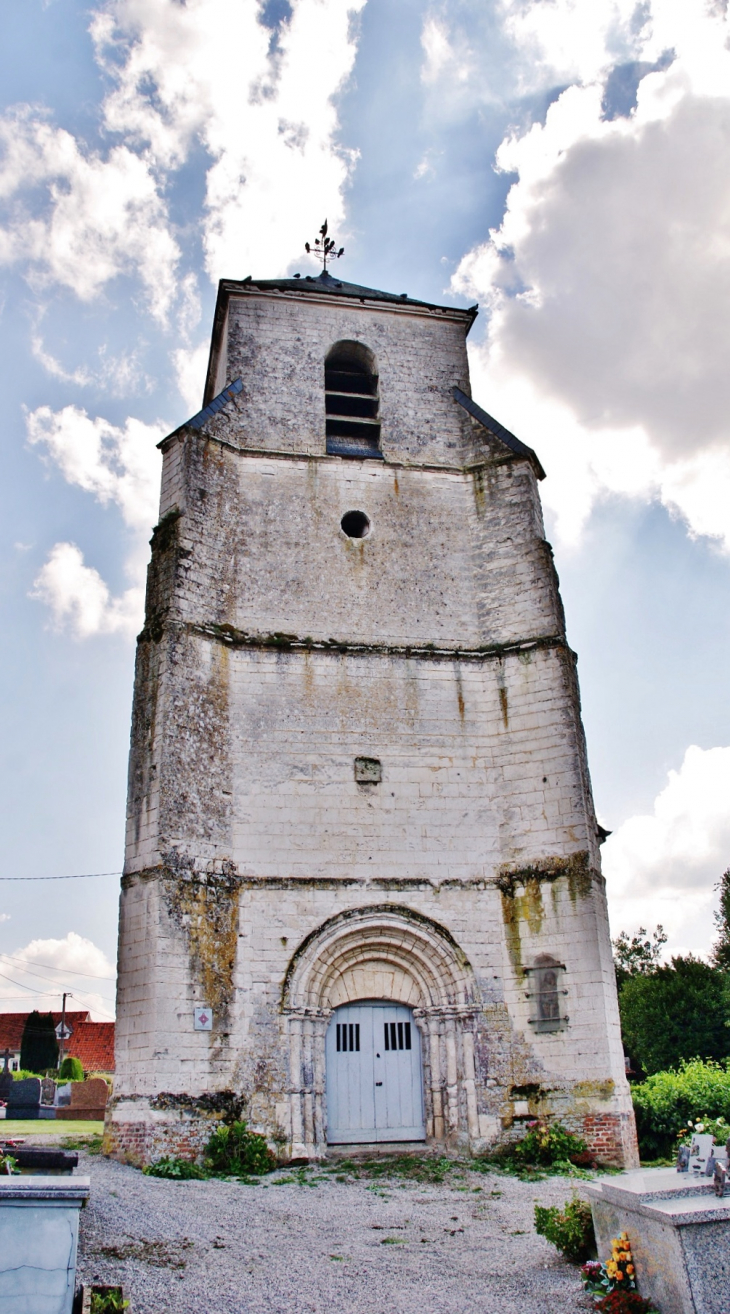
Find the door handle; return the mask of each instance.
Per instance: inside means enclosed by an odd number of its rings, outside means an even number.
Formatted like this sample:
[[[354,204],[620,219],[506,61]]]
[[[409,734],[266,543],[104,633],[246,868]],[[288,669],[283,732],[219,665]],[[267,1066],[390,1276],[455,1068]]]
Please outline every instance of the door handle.
[[[375,1083],[376,1087],[382,1087],[383,1084],[382,1081],[378,1081]]]

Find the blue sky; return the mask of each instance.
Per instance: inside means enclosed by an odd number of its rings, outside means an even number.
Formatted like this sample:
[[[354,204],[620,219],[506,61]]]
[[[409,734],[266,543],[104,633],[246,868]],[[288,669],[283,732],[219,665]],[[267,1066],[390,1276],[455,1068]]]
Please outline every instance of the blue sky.
[[[155,441],[199,407],[217,278],[309,271],[303,248],[326,216],[346,251],[340,273],[349,280],[429,299],[482,306],[470,343],[474,395],[538,451],[549,476],[541,488],[579,668],[594,790],[601,821],[614,832],[604,851],[614,932],[663,921],[673,950],[707,952],[712,938],[713,885],[730,862],[730,698],[728,694],[730,479],[727,312],[730,272],[730,60],[725,13],[701,0],[395,0],[91,0],[2,0],[0,140],[0,322],[6,367],[3,442],[6,496],[0,550],[3,847],[0,877],[36,877],[120,870],[133,661],[159,467]],[[0,1007],[49,1004],[65,986],[103,1018],[112,1010],[118,881],[0,882]]]

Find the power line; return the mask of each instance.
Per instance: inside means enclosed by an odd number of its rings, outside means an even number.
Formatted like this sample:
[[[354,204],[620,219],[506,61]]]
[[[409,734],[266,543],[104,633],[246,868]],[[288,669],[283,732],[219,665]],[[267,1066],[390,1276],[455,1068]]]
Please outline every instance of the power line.
[[[52,978],[45,976],[38,972],[34,972],[32,968],[24,967],[24,972],[42,981],[44,985],[51,989],[42,993],[58,993],[63,987],[64,983]],[[111,1001],[112,997],[107,995],[100,991],[94,992],[81,991],[77,986],[76,989],[77,993],[82,996],[86,996],[94,998],[103,998]],[[30,989],[22,983],[14,982],[23,988]],[[66,978],[73,977],[73,973],[68,973]]]
[[[120,876],[124,873],[120,871],[100,873],[75,874],[64,876],[41,876],[37,877],[19,876],[4,876],[0,877],[0,881],[5,882],[22,882],[67,880],[72,879],[88,879],[113,876]]]
[[[45,978],[37,977],[50,987],[43,992],[33,987],[27,986],[4,973],[0,970],[0,977],[36,996],[47,997],[58,993],[57,990],[50,989],[57,983],[49,981],[46,983]],[[107,996],[102,996],[88,995],[87,992],[78,991],[78,996],[90,998],[95,1001],[99,997],[107,999]],[[108,1012],[103,1005],[101,1007],[95,1002],[86,1007],[94,1007],[103,1012]],[[24,997],[10,997],[16,999],[21,999]],[[2,1003],[2,996],[0,996],[0,1003]]]
[[[40,962],[33,960],[32,964],[28,964],[26,959],[25,961],[7,954],[0,954],[0,959],[8,959],[14,962],[21,964],[26,967],[28,971],[32,972],[32,968],[36,966],[50,970],[59,972],[63,971],[70,976],[82,976],[91,979],[96,979],[110,981],[116,980],[115,976],[104,976],[82,972],[73,968],[62,968]]]

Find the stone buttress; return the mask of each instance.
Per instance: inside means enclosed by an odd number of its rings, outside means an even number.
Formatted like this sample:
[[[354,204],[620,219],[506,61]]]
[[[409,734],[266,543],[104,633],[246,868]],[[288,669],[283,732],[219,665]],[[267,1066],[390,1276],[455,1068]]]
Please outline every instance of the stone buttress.
[[[116,1080],[106,1135],[109,1150],[138,1162],[201,1150],[217,1118],[241,1114],[283,1157],[319,1157],[327,1148],[325,1034],[335,1008],[360,1000],[394,1001],[411,1008],[422,1053],[426,1139],[477,1152],[519,1133],[526,1119],[544,1113],[583,1135],[603,1160],[636,1163],[635,1133],[622,1051],[605,897],[580,710],[575,656],[568,646],[551,550],[543,535],[537,457],[471,403],[465,340],[475,312],[423,304],[322,278],[220,284],[205,402],[239,379],[224,399],[165,438],[160,520],[152,539],[145,624],[138,645],[130,763],[126,861],[121,895]]]

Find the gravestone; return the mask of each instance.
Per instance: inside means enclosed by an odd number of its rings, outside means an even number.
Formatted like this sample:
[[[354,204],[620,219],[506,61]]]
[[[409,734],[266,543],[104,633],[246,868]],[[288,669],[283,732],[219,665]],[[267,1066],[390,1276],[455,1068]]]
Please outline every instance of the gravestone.
[[[41,1086],[42,1094],[41,1101],[43,1105],[53,1105],[55,1101],[56,1083],[52,1078],[41,1078]]]
[[[44,1105],[42,1097],[43,1093],[41,1078],[33,1077],[15,1081],[9,1094],[6,1115],[6,1120],[19,1119],[35,1120],[53,1118],[56,1110],[51,1106]]]
[[[57,1118],[63,1120],[104,1120],[108,1091],[107,1083],[102,1078],[93,1078],[86,1081],[71,1083],[71,1096],[69,1105],[58,1106],[55,1112]]]

